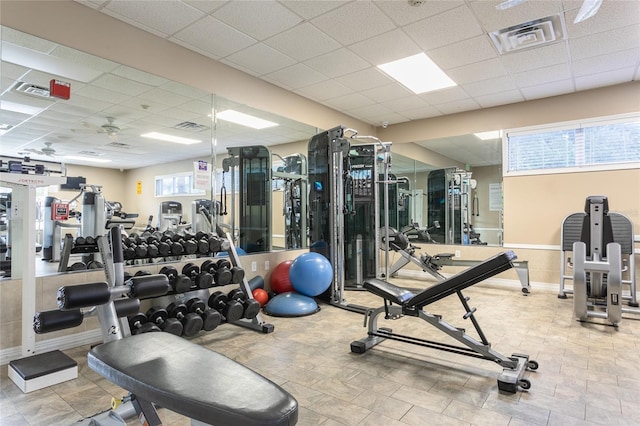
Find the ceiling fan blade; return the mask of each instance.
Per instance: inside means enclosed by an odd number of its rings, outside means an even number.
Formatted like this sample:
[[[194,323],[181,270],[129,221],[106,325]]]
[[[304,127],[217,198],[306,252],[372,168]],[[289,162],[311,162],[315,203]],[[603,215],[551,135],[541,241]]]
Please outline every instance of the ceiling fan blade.
[[[594,16],[598,11],[603,1],[604,0],[584,0],[584,1],[574,21],[574,25],[575,24],[582,22]]]
[[[497,5],[496,4],[496,9],[501,10],[505,10],[519,5],[529,0],[507,0],[503,2]]]

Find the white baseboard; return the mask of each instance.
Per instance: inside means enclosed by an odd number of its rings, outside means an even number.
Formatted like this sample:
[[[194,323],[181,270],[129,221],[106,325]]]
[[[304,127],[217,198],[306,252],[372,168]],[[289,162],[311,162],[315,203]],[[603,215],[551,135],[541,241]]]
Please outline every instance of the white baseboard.
[[[100,329],[96,329],[65,336],[59,337],[37,342],[35,346],[36,353],[42,353],[54,350],[64,350],[95,343],[102,341],[102,335]],[[11,361],[18,359],[22,357],[22,350],[20,346],[16,347],[10,348],[0,350],[0,365],[8,364]]]

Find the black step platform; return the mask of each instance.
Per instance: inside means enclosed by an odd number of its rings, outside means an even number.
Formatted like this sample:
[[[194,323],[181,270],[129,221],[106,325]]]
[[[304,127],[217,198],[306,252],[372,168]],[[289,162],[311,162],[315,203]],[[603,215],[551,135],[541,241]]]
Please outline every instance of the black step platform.
[[[9,362],[8,374],[9,378],[25,393],[31,392],[40,389],[69,380],[77,378],[78,372],[77,363],[71,358],[59,350],[40,354]]]
[[[115,384],[129,391],[137,397],[152,402],[156,405],[205,423],[219,425],[292,425],[297,422],[298,412],[297,401],[278,385],[246,367],[224,356],[169,333],[155,332],[131,336],[123,339],[102,344],[92,349],[88,356],[88,366]]]

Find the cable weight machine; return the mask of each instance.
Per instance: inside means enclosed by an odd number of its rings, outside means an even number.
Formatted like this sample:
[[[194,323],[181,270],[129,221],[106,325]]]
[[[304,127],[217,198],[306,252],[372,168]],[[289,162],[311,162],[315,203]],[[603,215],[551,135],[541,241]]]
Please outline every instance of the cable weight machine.
[[[323,295],[330,303],[342,308],[363,313],[368,308],[347,303],[345,299],[345,289],[362,289],[362,283],[368,278],[376,278],[380,272],[380,243],[388,240],[389,206],[389,169],[391,161],[390,143],[384,143],[372,136],[359,136],[355,130],[339,126],[311,137],[308,147],[309,173],[309,220],[310,250],[324,255],[332,264],[334,276],[330,288]],[[369,144],[351,144],[358,139],[374,140]]]

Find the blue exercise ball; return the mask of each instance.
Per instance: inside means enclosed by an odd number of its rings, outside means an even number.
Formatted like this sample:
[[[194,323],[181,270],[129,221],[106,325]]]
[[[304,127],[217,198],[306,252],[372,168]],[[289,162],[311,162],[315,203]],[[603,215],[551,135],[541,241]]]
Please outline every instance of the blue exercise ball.
[[[268,315],[280,317],[299,317],[314,314],[320,310],[319,306],[313,298],[299,294],[295,292],[285,292],[277,295],[268,301],[264,308],[264,312]]]
[[[291,265],[289,272],[289,277],[294,290],[303,295],[312,297],[320,295],[328,289],[333,279],[333,270],[331,265],[327,258],[318,253],[313,252],[309,252],[300,255],[295,259]]]

